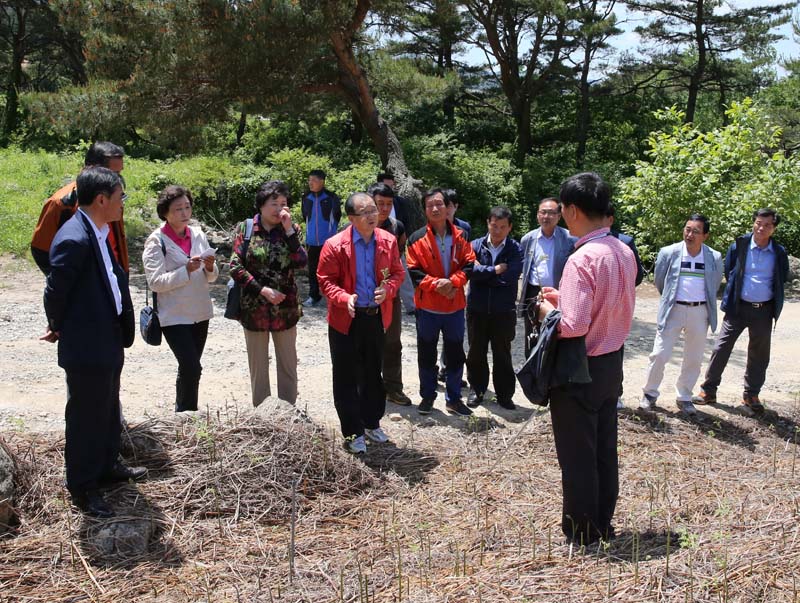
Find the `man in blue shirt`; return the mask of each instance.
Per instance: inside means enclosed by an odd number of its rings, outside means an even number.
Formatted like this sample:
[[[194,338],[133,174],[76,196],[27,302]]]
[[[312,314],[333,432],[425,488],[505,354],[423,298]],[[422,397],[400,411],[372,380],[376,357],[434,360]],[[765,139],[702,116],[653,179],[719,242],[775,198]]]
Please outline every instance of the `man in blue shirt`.
[[[745,328],[749,331],[749,340],[742,403],[745,410],[751,414],[764,412],[764,407],[759,398],[760,391],[765,381],[767,367],[769,363],[773,322],[777,322],[782,309],[784,297],[784,285],[788,277],[789,266],[787,251],[772,238],[780,217],[774,209],[764,208],[753,213],[753,233],[738,237],[727,251],[724,268],[727,284],[721,306],[725,313],[720,333],[715,344],[700,394],[692,398],[695,404],[715,404],[717,389],[735,343]]]
[[[321,251],[325,241],[337,233],[339,221],[341,217],[341,203],[338,196],[325,188],[326,173],[322,170],[310,170],[308,180],[308,191],[303,195],[301,203],[301,212],[306,225],[306,244],[308,259],[309,296],[302,304],[307,307],[314,306],[322,299],[316,274]]]

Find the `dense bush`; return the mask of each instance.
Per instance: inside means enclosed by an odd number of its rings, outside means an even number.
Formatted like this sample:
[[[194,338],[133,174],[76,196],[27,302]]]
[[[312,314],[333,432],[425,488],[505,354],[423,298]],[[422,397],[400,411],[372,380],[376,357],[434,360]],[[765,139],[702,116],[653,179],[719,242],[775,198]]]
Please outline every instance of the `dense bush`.
[[[660,247],[678,240],[687,216],[696,211],[708,215],[712,224],[708,245],[724,251],[735,236],[751,229],[753,209],[769,206],[777,208],[787,220],[776,235],[789,234],[787,243],[790,254],[797,255],[800,251],[796,225],[800,219],[800,156],[794,155],[788,158],[779,150],[780,131],[769,122],[762,111],[749,101],[734,105],[727,111],[730,124],[705,133],[682,121],[682,114],[674,109],[658,113],[664,124],[663,130],[655,132],[649,138],[649,161],[638,162],[635,175],[622,181],[619,188],[619,199],[626,214],[632,218],[638,241],[645,256],[652,257]]]
[[[521,172],[511,164],[510,159],[497,152],[486,150],[471,150],[452,141],[448,136],[441,134],[432,136],[414,138],[407,141],[404,150],[411,172],[424,183],[425,188],[435,186],[453,188],[459,193],[460,203],[459,216],[472,224],[476,233],[485,232],[485,220],[489,209],[496,205],[507,205],[515,215],[515,231],[518,236],[527,229],[530,201],[523,193]]]

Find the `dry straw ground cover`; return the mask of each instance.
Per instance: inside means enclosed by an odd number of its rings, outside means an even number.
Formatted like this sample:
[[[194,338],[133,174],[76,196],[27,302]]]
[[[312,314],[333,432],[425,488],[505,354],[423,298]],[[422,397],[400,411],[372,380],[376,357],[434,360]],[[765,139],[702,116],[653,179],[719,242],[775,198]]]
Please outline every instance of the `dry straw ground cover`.
[[[466,422],[463,431],[431,423],[392,423],[393,444],[372,447],[363,462],[344,453],[332,434],[279,404],[247,415],[198,416],[182,422],[152,421],[130,429],[126,458],[151,467],[150,480],[114,489],[110,499],[123,514],[111,522],[88,521],[67,507],[61,486],[63,441],[53,435],[5,434],[18,462],[23,495],[19,502],[20,526],[0,541],[0,601],[113,601],[294,602],[593,601],[800,602],[800,463],[797,443],[798,403],[759,419],[740,416],[729,406],[710,409],[691,422],[669,412],[620,414],[621,497],[616,517],[617,540],[585,551],[566,546],[559,532],[560,486],[548,415],[534,413],[524,430]],[[136,526],[147,549],[133,557],[124,540],[102,539],[124,524]]]

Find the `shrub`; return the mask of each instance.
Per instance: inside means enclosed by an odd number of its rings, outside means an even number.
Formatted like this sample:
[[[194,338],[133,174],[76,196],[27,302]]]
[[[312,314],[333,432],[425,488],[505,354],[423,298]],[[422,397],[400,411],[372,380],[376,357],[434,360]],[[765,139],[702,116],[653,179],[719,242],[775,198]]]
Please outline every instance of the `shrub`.
[[[724,252],[735,236],[751,229],[753,209],[768,206],[776,208],[788,219],[788,232],[795,232],[790,226],[800,220],[800,157],[796,155],[788,158],[777,150],[781,132],[769,122],[762,111],[748,100],[740,104],[734,103],[728,111],[729,125],[707,132],[701,132],[691,125],[683,123],[683,114],[673,108],[656,114],[664,125],[664,130],[651,133],[649,140],[649,161],[637,162],[635,175],[622,181],[619,188],[619,204],[632,220],[643,256],[652,258],[659,248],[678,240],[687,215],[698,211],[710,217],[712,224],[708,244]],[[789,241],[789,252],[793,254],[800,252],[796,241]],[[776,235],[779,241],[783,225]]]

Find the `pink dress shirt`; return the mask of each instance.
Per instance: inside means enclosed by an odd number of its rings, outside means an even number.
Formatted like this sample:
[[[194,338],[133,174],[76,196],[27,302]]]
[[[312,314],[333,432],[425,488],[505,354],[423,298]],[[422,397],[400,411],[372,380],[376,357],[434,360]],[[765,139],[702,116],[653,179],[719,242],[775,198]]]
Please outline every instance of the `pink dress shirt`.
[[[631,250],[614,236],[609,235],[609,228],[605,227],[589,233],[575,243],[576,251],[567,259],[560,284],[559,308],[563,314],[560,323],[560,336],[565,339],[585,335],[587,356],[600,356],[620,349],[629,335],[635,303],[635,281],[637,270],[635,259]]]

